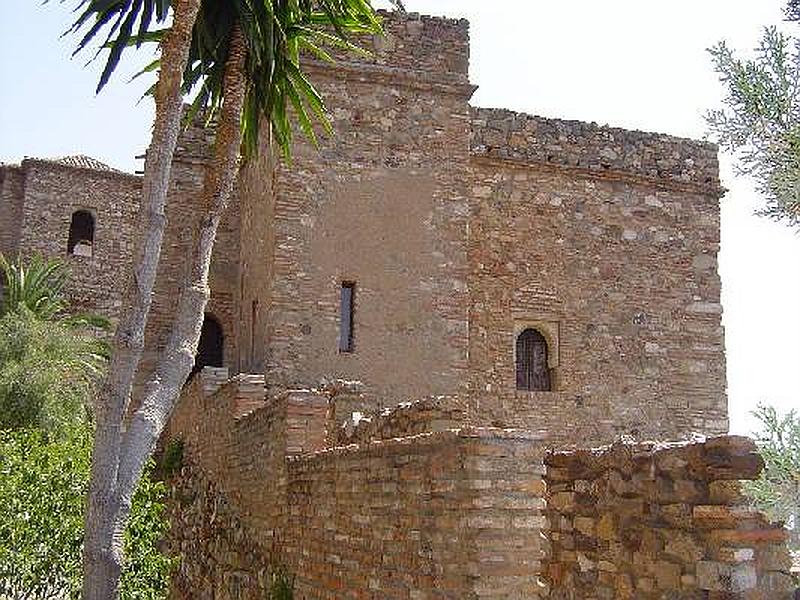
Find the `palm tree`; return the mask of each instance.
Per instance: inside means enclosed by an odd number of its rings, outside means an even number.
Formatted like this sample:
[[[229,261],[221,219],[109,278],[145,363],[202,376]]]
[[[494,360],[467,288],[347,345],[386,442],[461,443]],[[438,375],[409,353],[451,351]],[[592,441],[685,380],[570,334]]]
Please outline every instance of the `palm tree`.
[[[126,47],[154,40],[162,42],[161,58],[146,70],[160,67],[159,80],[153,91],[156,101],[156,124],[145,167],[142,209],[147,221],[130,288],[131,308],[124,311],[116,336],[110,372],[99,401],[84,548],[84,599],[105,599],[118,597],[122,533],[129,514],[133,491],[164,427],[193,363],[208,295],[208,272],[216,232],[234,184],[240,157],[248,158],[258,151],[258,131],[263,120],[269,122],[276,140],[288,158],[292,131],[288,115],[291,107],[302,130],[314,140],[312,117],[329,129],[322,99],[300,70],[299,60],[301,48],[329,60],[321,45],[330,44],[355,49],[347,40],[348,34],[381,31],[369,0],[141,0],[83,0],[84,11],[75,25],[78,29],[94,18],[95,22],[79,44],[79,49],[115,18],[105,44],[111,49],[99,86],[104,85]],[[183,75],[177,96],[198,84],[201,88],[190,115],[201,109],[209,119],[219,112],[213,160],[205,178],[200,207],[204,208],[170,336],[147,386],[143,403],[125,423],[132,383],[141,356],[143,336],[163,235],[166,185],[178,130],[175,78],[179,66]],[[171,28],[152,32],[151,21],[162,22],[171,3],[174,15]],[[138,34],[132,31],[138,18]],[[187,44],[187,25],[192,33]]]

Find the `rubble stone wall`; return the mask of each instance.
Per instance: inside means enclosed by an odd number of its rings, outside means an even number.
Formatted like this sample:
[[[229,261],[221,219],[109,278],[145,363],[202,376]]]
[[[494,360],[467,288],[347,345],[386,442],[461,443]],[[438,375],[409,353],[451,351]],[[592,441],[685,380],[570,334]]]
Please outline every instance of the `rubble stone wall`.
[[[755,479],[764,465],[751,439],[727,435],[702,442],[618,444],[595,450],[553,452],[546,455],[547,509],[552,553],[546,572],[554,600],[594,598],[652,600],[664,598],[727,600],[789,600],[792,596],[789,574],[790,558],[785,543],[787,532],[778,524],[769,524],[761,513],[749,507],[741,492],[740,479]]]
[[[728,431],[723,335],[717,257],[719,246],[719,189],[715,146],[701,142],[488,109],[472,109],[471,212],[469,233],[470,351],[471,398],[474,420],[504,427],[546,428],[555,442],[604,443],[623,433],[642,439],[679,438],[693,432],[716,435]],[[529,326],[539,330],[549,341],[552,392],[529,392],[515,389],[515,337]]]
[[[388,408],[377,414],[355,412],[342,421],[332,418],[328,426],[328,446],[337,446],[396,438],[430,432],[436,432],[448,429],[456,429],[466,424],[466,402],[456,397],[434,397],[411,402],[402,403],[393,408]],[[349,407],[354,404],[349,397],[335,396],[332,400],[331,417],[339,412],[343,400]]]
[[[70,304],[78,311],[96,312],[114,320],[120,308],[125,283],[124,276],[130,268],[137,227],[136,217],[139,206],[140,178],[123,173],[62,165],[51,161],[32,159],[25,159],[19,168],[25,182],[17,189],[22,193],[18,204],[19,216],[11,226],[17,234],[17,251],[24,255],[40,254],[46,257],[62,259],[68,263],[71,274],[67,289]],[[94,237],[91,256],[68,255],[67,248],[72,214],[79,210],[87,210],[94,218]]]
[[[387,37],[365,40],[376,52],[370,60],[351,56],[334,70],[308,63],[309,75],[325,98],[336,136],[322,139],[318,150],[299,136],[295,142],[292,167],[278,166],[275,180],[274,265],[265,324],[268,333],[266,375],[271,389],[318,386],[324,378],[360,379],[365,383],[374,409],[424,395],[453,393],[466,388],[467,349],[466,228],[469,209],[464,175],[469,153],[469,123],[466,48],[468,42],[465,22],[406,15],[387,19]],[[341,283],[355,282],[354,352],[339,352]]]
[[[15,165],[0,165],[0,252],[9,257],[14,257],[18,251],[18,239],[22,223],[22,209],[24,194],[24,174],[21,168]]]

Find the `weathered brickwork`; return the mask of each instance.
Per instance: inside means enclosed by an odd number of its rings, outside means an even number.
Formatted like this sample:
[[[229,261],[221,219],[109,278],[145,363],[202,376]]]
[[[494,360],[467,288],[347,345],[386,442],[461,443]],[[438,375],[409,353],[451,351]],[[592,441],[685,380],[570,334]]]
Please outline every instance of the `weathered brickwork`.
[[[539,575],[546,546],[543,536],[543,451],[540,436],[525,432],[474,428],[456,429],[326,448],[327,395],[317,392],[289,391],[242,416],[236,417],[242,393],[241,378],[222,385],[204,373],[191,382],[171,423],[169,436],[183,438],[188,467],[173,485],[173,532],[168,546],[183,559],[174,590],[218,590],[216,598],[251,598],[261,592],[265,569],[279,565],[295,575],[298,598],[480,598],[539,597],[544,588]],[[220,506],[210,524],[201,517]]]
[[[220,385],[219,373],[204,373],[188,387],[172,423],[171,435],[184,439],[187,464],[173,486],[171,551],[180,555],[182,566],[173,587],[180,599],[214,592],[217,599],[259,598],[271,569],[281,568],[294,575],[298,599],[535,598],[558,600],[618,599],[749,600],[790,599],[789,556],[785,546],[786,531],[746,505],[738,480],[756,478],[763,465],[751,440],[733,436],[678,443],[621,443],[592,450],[546,451],[549,442],[544,435],[518,430],[467,427],[421,431],[423,421],[434,429],[455,407],[443,399],[433,399],[366,416],[345,445],[337,445],[330,430],[332,403],[325,392],[289,391],[237,417],[242,395],[252,402],[257,394],[241,377]]]
[[[726,600],[789,600],[794,597],[789,573],[790,557],[785,545],[787,533],[779,524],[771,524],[742,497],[740,479],[756,479],[764,464],[750,439],[728,435],[696,443],[662,444],[619,444],[595,450],[553,452],[546,456],[547,507],[552,553],[547,572],[554,599],[593,598],[652,600],[663,598]]]

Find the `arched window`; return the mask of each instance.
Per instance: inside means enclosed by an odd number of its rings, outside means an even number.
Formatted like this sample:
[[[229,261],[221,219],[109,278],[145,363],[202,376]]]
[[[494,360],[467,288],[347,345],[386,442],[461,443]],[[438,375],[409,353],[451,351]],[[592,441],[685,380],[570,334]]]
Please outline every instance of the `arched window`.
[[[518,390],[535,391],[551,391],[551,380],[548,362],[548,349],[547,342],[542,334],[537,330],[530,328],[521,332],[516,341],[516,386]]]
[[[93,256],[93,250],[95,223],[94,217],[89,211],[83,210],[78,210],[72,214],[69,232],[67,252],[78,256]]]
[[[206,366],[217,367],[223,367],[224,347],[224,337],[222,327],[217,319],[211,315],[206,314],[203,323],[194,366],[191,374],[193,375],[199,372]]]

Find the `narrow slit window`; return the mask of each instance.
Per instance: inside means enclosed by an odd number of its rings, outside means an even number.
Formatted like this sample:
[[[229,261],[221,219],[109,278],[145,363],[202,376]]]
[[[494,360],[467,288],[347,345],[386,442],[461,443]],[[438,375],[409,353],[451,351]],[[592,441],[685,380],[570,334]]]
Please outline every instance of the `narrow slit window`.
[[[256,331],[258,323],[258,300],[254,299],[251,303],[251,316],[250,339],[250,355],[251,363],[255,363],[256,351]]]
[[[341,286],[340,297],[340,324],[339,351],[349,353],[354,351],[354,314],[355,286],[355,282],[343,282]]]

